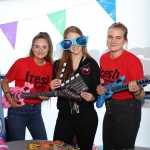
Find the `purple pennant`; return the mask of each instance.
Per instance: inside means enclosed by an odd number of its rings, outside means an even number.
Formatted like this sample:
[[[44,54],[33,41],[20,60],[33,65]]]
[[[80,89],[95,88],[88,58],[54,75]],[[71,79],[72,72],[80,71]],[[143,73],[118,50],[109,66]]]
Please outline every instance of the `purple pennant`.
[[[16,37],[17,23],[19,22],[13,22],[5,24],[0,24],[0,27],[3,32],[9,41],[13,48],[14,50],[15,47]]]

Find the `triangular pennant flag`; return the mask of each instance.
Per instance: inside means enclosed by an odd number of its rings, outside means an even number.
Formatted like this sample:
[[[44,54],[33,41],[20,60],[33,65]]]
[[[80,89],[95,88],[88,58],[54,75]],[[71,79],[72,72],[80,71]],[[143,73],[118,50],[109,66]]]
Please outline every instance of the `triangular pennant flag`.
[[[49,14],[47,14],[48,18],[49,18],[56,28],[60,33],[63,37],[64,29],[65,31],[66,19],[66,10],[63,10]]]
[[[10,23],[4,24],[0,24],[0,27],[3,32],[9,41],[13,48],[14,50],[15,46],[16,38],[17,22],[12,22]]]
[[[6,139],[6,134],[5,125],[4,118],[4,114],[2,106],[2,94],[1,85],[0,88],[0,104],[1,102],[0,107],[0,137],[2,137],[5,141]],[[0,86],[1,84],[1,71],[0,73]]]
[[[116,0],[96,0],[101,6],[108,14],[114,21],[115,23],[116,21]]]

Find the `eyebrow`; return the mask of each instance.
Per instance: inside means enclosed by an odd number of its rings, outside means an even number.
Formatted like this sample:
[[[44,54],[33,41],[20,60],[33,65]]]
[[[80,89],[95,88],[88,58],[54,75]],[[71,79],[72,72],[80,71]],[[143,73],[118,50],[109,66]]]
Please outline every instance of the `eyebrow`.
[[[33,45],[36,46],[41,46],[39,45]],[[49,46],[47,45],[42,45],[45,46]]]
[[[116,37],[123,37],[121,36],[114,36]],[[111,35],[107,35],[112,37],[114,37]]]

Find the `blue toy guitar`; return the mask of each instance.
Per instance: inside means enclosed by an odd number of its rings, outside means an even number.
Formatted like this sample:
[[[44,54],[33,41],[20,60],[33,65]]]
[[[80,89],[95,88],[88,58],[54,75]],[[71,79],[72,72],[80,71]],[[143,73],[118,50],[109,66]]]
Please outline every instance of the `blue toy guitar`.
[[[124,80],[125,80],[125,76],[123,76],[121,77],[114,82],[107,85],[105,85],[103,86],[107,89],[106,93],[103,94],[99,96],[98,97],[96,104],[97,109],[98,108],[102,107],[105,100],[105,99],[110,98],[113,94],[114,93],[122,91],[128,89],[128,84],[130,83],[127,83],[123,84]],[[149,77],[139,80],[136,81],[138,86],[142,86],[145,85],[150,84],[150,77]]]

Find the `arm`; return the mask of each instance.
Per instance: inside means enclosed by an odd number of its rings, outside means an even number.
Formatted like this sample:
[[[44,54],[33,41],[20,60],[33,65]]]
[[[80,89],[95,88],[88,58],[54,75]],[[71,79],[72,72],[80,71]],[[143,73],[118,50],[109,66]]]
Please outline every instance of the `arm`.
[[[94,102],[92,103],[96,102],[98,95],[96,91],[97,84],[98,86],[100,83],[100,72],[99,67],[96,61],[92,61],[90,67],[91,75],[91,79],[87,79],[90,80],[89,91],[87,92],[82,92],[81,95],[85,100],[89,102]]]
[[[11,95],[8,84],[9,84],[9,79],[8,79],[5,77],[4,77],[1,83],[1,86],[4,94],[6,98],[13,108],[17,108],[22,106],[19,104],[19,100],[15,99],[12,98]]]
[[[145,92],[143,86],[140,90],[135,93],[136,92],[133,93],[134,97],[138,100],[143,100],[145,96]]]
[[[143,79],[144,77],[143,65],[142,64],[139,58],[135,56],[136,57],[131,56],[133,57],[128,57],[127,63],[128,63],[127,67],[126,69],[128,70],[127,75],[129,76],[127,76],[129,83],[129,90],[137,100],[141,100],[143,99],[145,95],[144,88],[142,86],[138,86],[136,80]]]
[[[141,100],[144,99],[145,95],[145,92],[143,87],[139,87],[136,82],[137,81],[131,81],[129,84],[129,91],[133,93],[133,95],[137,100]]]
[[[52,76],[52,81],[50,83],[50,87],[52,91],[54,91],[58,88],[59,88],[61,84],[61,80],[60,79],[56,79],[57,70],[59,65],[59,61],[57,59],[54,63],[53,67]]]
[[[58,88],[59,88],[61,84],[61,80],[59,79],[55,79],[51,81],[50,86],[52,91],[54,91]]]

